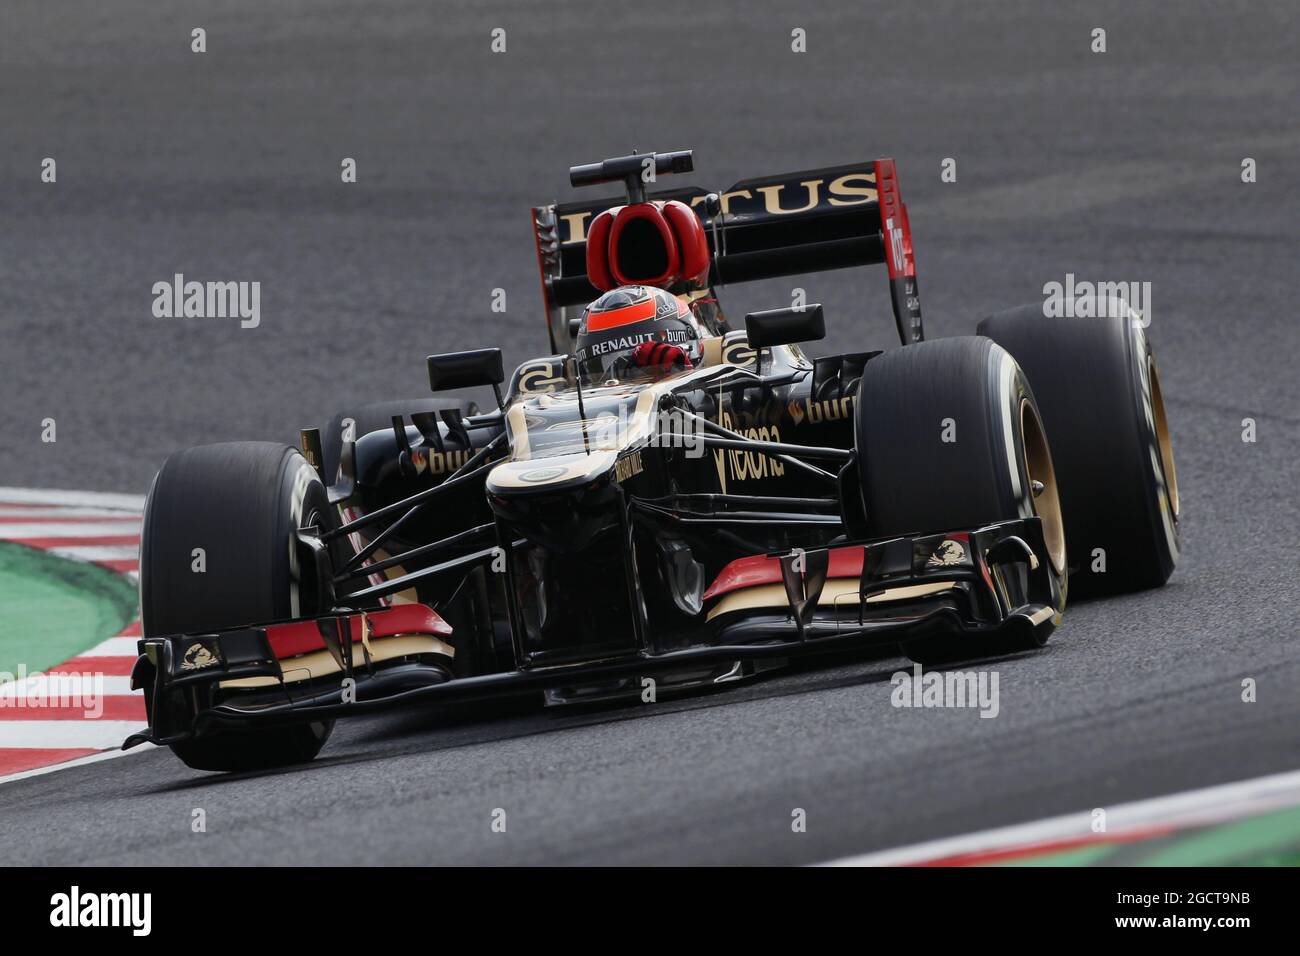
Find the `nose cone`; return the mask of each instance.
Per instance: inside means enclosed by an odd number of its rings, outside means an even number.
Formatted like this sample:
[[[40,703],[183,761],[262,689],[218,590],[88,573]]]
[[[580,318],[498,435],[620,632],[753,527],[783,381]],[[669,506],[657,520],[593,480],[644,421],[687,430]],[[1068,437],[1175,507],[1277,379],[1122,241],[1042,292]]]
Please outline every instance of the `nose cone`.
[[[584,549],[600,534],[618,524],[619,497],[612,476],[616,455],[610,451],[504,463],[498,466],[487,477],[487,490],[490,504],[496,516],[527,539],[552,551],[570,553]]]

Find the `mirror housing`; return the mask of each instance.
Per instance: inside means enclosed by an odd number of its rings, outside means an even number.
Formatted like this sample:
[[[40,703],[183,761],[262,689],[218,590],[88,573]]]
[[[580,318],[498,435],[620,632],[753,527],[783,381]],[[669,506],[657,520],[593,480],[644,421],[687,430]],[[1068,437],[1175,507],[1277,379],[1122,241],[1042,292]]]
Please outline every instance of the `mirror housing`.
[[[794,307],[753,312],[744,316],[747,340],[750,347],[757,349],[768,346],[790,344],[823,339],[825,335],[823,311],[821,304],[810,304],[800,308]]]
[[[486,385],[497,387],[504,381],[502,353],[498,347],[485,349],[430,355],[427,359],[430,389],[435,392]]]

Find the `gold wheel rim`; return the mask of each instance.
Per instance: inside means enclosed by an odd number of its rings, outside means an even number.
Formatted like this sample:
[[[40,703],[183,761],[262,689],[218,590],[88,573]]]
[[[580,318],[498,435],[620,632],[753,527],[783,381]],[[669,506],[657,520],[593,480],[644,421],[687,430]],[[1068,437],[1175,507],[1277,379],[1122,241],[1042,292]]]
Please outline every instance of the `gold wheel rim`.
[[[1158,375],[1153,357],[1148,357],[1148,372],[1150,383],[1153,419],[1164,480],[1165,493],[1174,519],[1178,519],[1180,506],[1177,479],[1172,449],[1172,444]]]
[[[1031,485],[1029,492],[1033,510],[1041,520],[1044,541],[1050,562],[1058,575],[1064,572],[1066,561],[1065,535],[1057,481],[1044,429],[1037,412],[1026,398],[1021,401],[1021,433],[1024,458]],[[1032,484],[1035,480],[1043,485],[1042,492],[1034,496]]]

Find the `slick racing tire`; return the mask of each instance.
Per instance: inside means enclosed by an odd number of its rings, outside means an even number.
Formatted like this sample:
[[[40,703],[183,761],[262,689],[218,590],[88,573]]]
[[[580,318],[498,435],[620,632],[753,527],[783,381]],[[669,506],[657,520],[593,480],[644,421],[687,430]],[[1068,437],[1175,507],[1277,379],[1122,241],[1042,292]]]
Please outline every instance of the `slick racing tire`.
[[[973,528],[1000,521],[1040,516],[1048,560],[1055,581],[1056,611],[1063,611],[1066,585],[1066,547],[1055,477],[1046,433],[1026,377],[1006,350],[987,339],[972,336],[932,340],[888,351],[866,362],[854,414],[860,501],[845,509],[864,523],[850,533],[876,538]],[[902,645],[906,654],[925,664],[1032,648],[1040,640],[1035,633],[995,646],[974,647],[968,638],[931,638]],[[1036,497],[1033,482],[1043,485]]]
[[[459,399],[437,398],[416,398],[367,404],[336,414],[323,429],[321,437],[323,465],[322,472],[329,481],[333,481],[338,469],[346,423],[352,421],[352,436],[355,440],[372,431],[390,429],[393,415],[402,415],[407,425],[411,425],[411,414],[455,410],[466,416],[478,413],[478,407],[475,402]]]
[[[1140,324],[1127,316],[1127,306],[1103,318],[1046,317],[1040,305],[1030,305],[989,316],[978,324],[978,334],[991,339],[1012,353],[1032,383],[1052,445],[1065,523],[1072,597],[1114,594],[1164,585],[1179,557],[1179,496],[1170,435],[1153,353]]]
[[[143,633],[145,637],[212,630],[325,612],[322,587],[296,547],[295,530],[308,524],[333,521],[324,486],[299,452],[289,446],[262,442],[231,442],[195,447],[169,456],[156,477],[147,499],[141,542],[140,578]],[[171,748],[186,765],[198,770],[229,771],[261,769],[308,761],[315,757],[330,733],[332,721],[240,731],[223,730],[172,744]],[[184,699],[165,703],[183,708]]]

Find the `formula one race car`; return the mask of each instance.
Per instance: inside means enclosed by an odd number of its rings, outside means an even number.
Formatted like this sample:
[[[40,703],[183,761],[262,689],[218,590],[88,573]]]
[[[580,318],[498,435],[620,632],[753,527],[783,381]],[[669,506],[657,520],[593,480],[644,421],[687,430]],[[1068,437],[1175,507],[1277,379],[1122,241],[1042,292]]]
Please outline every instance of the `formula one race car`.
[[[1163,585],[1179,556],[1178,491],[1158,377],[1141,318],[1118,299],[1096,303],[1095,318],[1050,318],[1039,304],[985,317],[974,336],[924,341],[909,222],[891,159],[743,181],[719,194],[691,188],[646,193],[659,176],[693,169],[691,151],[621,157],[570,169],[573,186],[624,182],[627,196],[535,207],[533,217],[552,354],[523,363],[507,381],[497,348],[428,356],[432,391],[491,387],[492,406],[446,397],[367,405],[301,434],[301,449],[256,441],[199,446],[170,456],[148,494],[141,553],[142,642],[131,685],[147,693],[149,728],[125,742],[168,744],[188,766],[216,771],[268,767],[313,758],[337,717],[400,705],[531,695],[549,704],[631,698],[738,680],[808,655],[888,652],[897,648],[924,664],[986,657],[1041,647],[1062,617],[1067,590],[1092,595]],[[808,358],[799,344],[824,337],[822,306],[805,303],[746,315],[741,329],[727,322],[714,290],[728,283],[884,262],[902,348]]]

